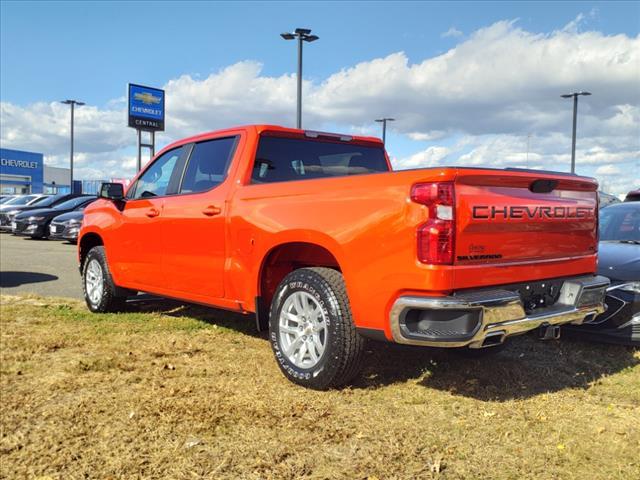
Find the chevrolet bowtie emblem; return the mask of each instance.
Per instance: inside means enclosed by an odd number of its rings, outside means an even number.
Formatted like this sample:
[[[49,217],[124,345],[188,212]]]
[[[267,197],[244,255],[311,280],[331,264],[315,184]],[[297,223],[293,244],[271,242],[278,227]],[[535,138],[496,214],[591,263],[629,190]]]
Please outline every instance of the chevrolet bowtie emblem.
[[[144,92],[146,93],[135,93],[134,96],[135,99],[144,103],[145,104],[149,105],[154,104],[158,104],[161,102],[161,98],[152,94],[148,92]]]

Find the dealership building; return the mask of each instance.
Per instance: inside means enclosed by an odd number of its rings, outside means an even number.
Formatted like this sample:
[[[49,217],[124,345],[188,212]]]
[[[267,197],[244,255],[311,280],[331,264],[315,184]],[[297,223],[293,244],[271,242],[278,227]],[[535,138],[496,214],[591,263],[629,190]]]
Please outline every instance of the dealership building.
[[[44,165],[43,154],[17,150],[0,148],[0,194],[40,193],[70,193],[70,170],[66,168],[51,167]],[[80,185],[76,185],[75,191],[79,190]]]

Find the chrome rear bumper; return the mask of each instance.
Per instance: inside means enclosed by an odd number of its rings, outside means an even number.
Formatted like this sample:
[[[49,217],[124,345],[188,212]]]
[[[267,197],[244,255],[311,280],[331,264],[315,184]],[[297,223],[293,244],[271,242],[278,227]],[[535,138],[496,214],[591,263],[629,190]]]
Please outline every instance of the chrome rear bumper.
[[[396,300],[390,312],[391,331],[395,342],[405,344],[441,347],[462,347],[479,348],[490,345],[501,343],[508,337],[529,331],[541,326],[569,324],[578,325],[590,320],[605,311],[604,299],[609,282],[608,278],[600,276],[584,276],[565,279],[556,302],[552,306],[538,309],[527,315],[519,292],[503,289],[467,291],[444,297],[403,296]],[[422,323],[428,324],[428,329],[422,330],[415,328]],[[412,319],[425,319],[420,322]]]

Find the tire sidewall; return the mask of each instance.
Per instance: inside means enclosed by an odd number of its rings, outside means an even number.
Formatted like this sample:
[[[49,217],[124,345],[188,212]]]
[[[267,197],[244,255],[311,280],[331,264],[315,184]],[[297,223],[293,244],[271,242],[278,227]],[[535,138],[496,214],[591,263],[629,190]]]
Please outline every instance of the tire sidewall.
[[[89,251],[85,259],[82,271],[82,284],[85,301],[89,309],[94,313],[103,312],[107,310],[106,306],[109,299],[111,285],[109,284],[110,276],[103,252],[102,247],[95,247]],[[86,273],[89,265],[92,260],[96,260],[99,264],[102,270],[102,295],[98,303],[94,304],[90,301],[86,286]]]
[[[331,360],[335,357],[336,326],[342,321],[340,307],[334,293],[328,284],[319,276],[312,272],[294,271],[285,278],[278,287],[271,306],[269,325],[269,338],[277,361],[284,374],[290,379],[300,384],[320,387],[335,375],[337,364]],[[326,327],[325,349],[317,364],[310,368],[301,368],[292,363],[283,352],[280,343],[279,318],[286,299],[295,292],[304,292],[312,296],[318,303],[325,317]]]

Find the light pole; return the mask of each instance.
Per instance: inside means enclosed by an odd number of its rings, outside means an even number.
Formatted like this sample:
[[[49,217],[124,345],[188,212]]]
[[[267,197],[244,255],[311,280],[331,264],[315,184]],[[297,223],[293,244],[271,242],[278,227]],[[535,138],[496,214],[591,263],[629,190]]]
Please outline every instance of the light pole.
[[[316,35],[311,35],[311,29],[296,28],[294,33],[282,33],[281,37],[286,40],[298,39],[298,61],[297,84],[297,116],[296,127],[301,130],[302,127],[302,111],[302,70],[303,48],[303,42],[313,42],[320,38]]]
[[[76,100],[67,99],[67,100],[60,102],[71,106],[70,134],[70,193],[74,193],[73,190],[73,177],[74,155],[74,114],[75,106],[82,106],[86,104]]]
[[[395,119],[394,118],[386,117],[382,117],[384,118],[374,120],[377,122],[382,123],[382,136],[383,144],[387,143],[386,142],[386,128],[387,122],[395,121]]]
[[[573,120],[572,143],[571,168],[571,173],[575,173],[575,158],[576,136],[577,116],[578,96],[590,96],[591,92],[581,91],[568,94],[561,95],[562,98],[573,98]]]

